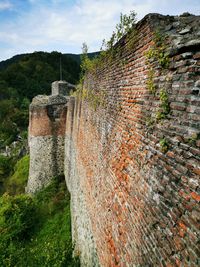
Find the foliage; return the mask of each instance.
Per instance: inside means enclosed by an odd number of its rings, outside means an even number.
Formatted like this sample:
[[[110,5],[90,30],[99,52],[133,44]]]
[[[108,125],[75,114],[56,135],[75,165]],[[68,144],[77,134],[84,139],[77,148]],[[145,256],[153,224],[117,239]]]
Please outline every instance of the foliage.
[[[17,162],[14,168],[14,172],[12,176],[7,179],[5,183],[5,190],[11,194],[13,195],[16,194],[24,193],[24,190],[28,179],[29,171],[29,157],[30,156],[26,155],[18,161]]]
[[[96,111],[98,107],[105,107],[106,103],[107,93],[103,90],[98,91],[86,89],[83,85],[79,84],[77,87],[76,91],[71,94],[72,96],[76,96],[81,98],[82,100],[86,100],[90,106],[91,107]]]
[[[154,82],[155,71],[154,71],[152,63],[156,63],[160,66],[162,71],[167,68],[169,67],[169,57],[167,53],[166,52],[166,37],[163,35],[157,30],[154,34],[154,44],[145,54],[146,58],[146,62],[149,68],[148,73],[146,84],[148,91],[153,94],[156,95],[156,85]],[[149,129],[153,129],[153,124],[163,119],[166,119],[168,115],[170,112],[170,105],[168,95],[165,89],[161,89],[159,95],[160,102],[159,109],[154,116],[154,120],[152,117],[148,118],[147,119],[146,124],[148,128]],[[164,138],[161,142],[164,151],[167,149],[167,144],[165,139]]]
[[[148,130],[152,130],[154,128],[155,120],[155,119],[150,116],[148,116],[147,115],[146,120],[145,122],[148,129]]]
[[[19,110],[15,109],[16,101],[14,100],[9,99],[5,99],[1,101],[0,102],[0,145],[1,147],[9,144],[15,140],[18,133],[18,129],[15,123],[12,119],[12,117],[14,114],[15,116],[18,111]]]
[[[154,44],[145,54],[146,58],[146,62],[149,67],[148,77],[147,82],[147,87],[150,92],[154,94],[155,94],[156,90],[156,87],[153,80],[154,78],[154,71],[151,65],[152,62],[157,61],[161,67],[163,69],[168,68],[169,64],[169,57],[166,51],[165,37],[157,30],[154,34]]]
[[[11,196],[5,195],[0,199],[0,231],[1,235],[0,246],[0,266],[5,267],[9,266],[24,267],[34,267],[53,266],[57,267],[74,266],[80,266],[78,258],[72,258],[73,250],[71,235],[70,204],[69,194],[64,181],[61,176],[60,178],[54,179],[50,185],[38,193],[32,198],[26,195]],[[6,215],[6,221],[4,218]]]
[[[102,43],[100,54],[95,57],[91,60],[88,56],[88,48],[86,43],[83,43],[82,49],[81,66],[82,73],[83,75],[88,72],[90,71],[90,72],[95,70],[97,66],[99,66],[103,65],[106,61],[110,63],[111,63],[114,56],[118,54],[120,47],[116,45],[121,39],[123,37],[127,37],[130,39],[134,37],[135,31],[136,13],[132,10],[129,15],[124,14],[120,13],[120,21],[116,26],[115,31],[113,31],[112,35],[108,41],[104,39]]]
[[[167,118],[167,116],[170,112],[170,106],[167,92],[163,89],[160,92],[160,99],[161,103],[160,105],[160,109],[157,113],[156,115],[156,119],[159,120]]]
[[[11,170],[11,159],[8,157],[1,155],[0,156],[0,179],[8,176]]]
[[[200,138],[200,132],[198,133],[192,133],[192,134],[187,137],[189,138],[185,138],[187,143],[189,143],[191,145],[195,145],[197,140],[199,140]]]
[[[81,63],[81,79],[84,79],[84,76],[86,72],[90,71],[94,68],[95,64],[95,59],[90,59],[88,53],[88,47],[86,43],[84,42],[82,45]]]
[[[41,52],[36,52],[31,54],[26,54],[21,58],[17,61],[13,62],[0,72],[0,76],[1,80],[5,81],[8,85],[16,89],[19,96],[22,97],[27,97],[30,99],[39,93],[42,94],[46,94],[50,92],[50,83],[60,78],[59,72],[60,56],[62,60],[63,78],[69,82],[74,83],[78,82],[80,69],[78,63],[72,59],[72,57],[56,52],[49,53]]]
[[[26,195],[21,195],[12,197],[5,193],[0,199],[0,228],[1,238],[0,242],[6,242],[9,240],[19,240],[24,239],[30,236],[35,223],[36,217],[36,208],[35,201],[30,196]]]
[[[154,61],[154,60],[158,61],[159,65],[163,68],[165,69],[169,67],[169,57],[166,51],[165,36],[164,36],[157,30],[154,34],[154,44],[152,48],[150,48],[146,54],[147,63],[151,62],[149,61]]]
[[[111,37],[110,40],[107,41],[103,40],[102,48],[104,48],[103,50],[111,51],[114,47],[119,41],[122,37],[131,33],[134,27],[136,20],[136,13],[133,11],[131,11],[129,15],[123,14],[121,12],[120,17],[120,21],[116,26],[116,28]]]
[[[66,188],[66,185],[63,176],[61,176],[53,179],[51,183],[45,188],[37,193],[36,196],[36,200],[40,206],[41,210],[44,204],[45,208],[45,209],[44,213],[48,215],[49,214],[51,214],[57,210],[62,210],[65,206],[69,205],[70,198],[69,193]],[[48,205],[45,204],[49,203],[48,204]]]
[[[167,139],[166,138],[162,138],[162,140],[161,138],[159,142],[161,150],[164,154],[165,153],[168,151],[169,147],[169,143]]]
[[[106,102],[106,95],[105,90],[99,91],[94,90],[87,88],[86,90],[83,83],[86,76],[91,73],[95,76],[99,68],[103,67],[107,63],[110,65],[115,56],[119,53],[120,49],[120,44],[117,43],[123,38],[128,38],[129,47],[130,47],[131,39],[134,40],[136,15],[135,11],[131,11],[129,15],[125,15],[121,14],[120,17],[120,22],[116,26],[116,28],[111,37],[108,41],[103,40],[100,54],[95,57],[91,60],[88,55],[88,47],[86,43],[83,43],[82,49],[81,64],[81,76],[80,83],[76,91],[73,95],[79,95],[83,99],[87,100],[92,107],[96,110],[100,106],[105,106]],[[123,67],[126,62],[125,60],[120,62]]]
[[[153,69],[150,69],[148,73],[147,86],[148,89],[150,93],[155,94],[156,90],[156,87],[154,83],[154,76],[155,74]]]
[[[0,195],[4,193],[5,191],[4,185],[7,177],[9,176],[13,168],[13,162],[11,158],[9,157],[5,157],[7,156],[0,155]]]
[[[28,124],[28,109],[31,98],[39,94],[50,94],[50,83],[59,79],[59,67],[60,57],[62,56],[63,77],[69,82],[75,83],[79,80],[80,66],[71,56],[63,55],[57,52],[48,53],[40,52],[35,52],[35,53],[16,56],[12,59],[0,63],[0,147],[4,147],[11,144],[12,142],[17,140],[17,136],[27,128]]]
[[[159,30],[157,30],[154,35],[154,40],[156,48],[155,50],[156,56],[160,65],[163,67],[161,68],[168,68],[169,66],[169,57],[166,51],[166,38],[165,36],[161,34]]]

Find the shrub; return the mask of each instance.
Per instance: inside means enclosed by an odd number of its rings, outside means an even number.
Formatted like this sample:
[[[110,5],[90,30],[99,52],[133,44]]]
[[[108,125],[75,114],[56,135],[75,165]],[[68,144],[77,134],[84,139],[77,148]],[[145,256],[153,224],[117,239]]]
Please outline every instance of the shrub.
[[[0,156],[0,182],[4,177],[8,176],[11,170],[11,159],[8,157],[1,155]]]
[[[168,140],[164,137],[165,138],[160,139],[159,143],[160,145],[161,152],[166,153],[167,152],[169,148],[169,144]]]
[[[7,195],[9,194],[4,194],[0,199],[0,228],[1,238],[0,242],[10,240],[18,240],[25,239],[30,236],[36,221],[36,207],[35,202],[31,196],[25,195],[19,195],[14,197]]]
[[[30,159],[28,155],[26,155],[17,162],[14,168],[14,172],[12,176],[8,178],[7,182],[5,183],[5,187],[6,191],[13,195],[13,194],[17,194],[24,193],[25,191],[25,187],[28,179],[29,171],[29,161]]]
[[[73,249],[71,237],[71,225],[70,210],[69,193],[66,187],[65,181],[61,177],[53,179],[50,185],[36,194],[33,198],[27,195],[9,196],[8,194],[4,194],[0,199],[0,267],[36,267],[50,267],[48,266],[57,267],[76,267],[80,266],[79,259],[72,257],[73,253]]]

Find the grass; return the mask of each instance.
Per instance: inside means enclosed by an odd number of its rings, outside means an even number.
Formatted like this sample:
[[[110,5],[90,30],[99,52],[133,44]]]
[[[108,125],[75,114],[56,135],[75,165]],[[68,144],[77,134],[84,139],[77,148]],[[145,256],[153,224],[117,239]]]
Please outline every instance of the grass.
[[[1,238],[0,243],[0,266],[3,267],[70,267],[80,266],[79,260],[72,257],[73,251],[73,247],[71,237],[70,199],[69,191],[68,192],[63,178],[59,178],[53,180],[49,186],[38,193],[32,198],[36,208],[33,214],[28,216],[34,221],[33,227],[28,229],[29,232],[24,235],[24,237],[12,238],[3,239],[4,233],[4,229],[0,227]],[[19,210],[16,205],[8,205],[8,202],[6,208],[11,207],[12,213],[13,215],[13,208],[17,210],[14,223],[18,222],[18,216],[22,214],[26,209]],[[6,225],[6,219],[10,221],[10,214],[9,217],[1,216],[0,220]],[[25,194],[17,195],[17,197],[22,201],[27,198]],[[20,185],[24,184],[24,180],[19,182],[18,176],[14,176],[14,181],[18,181]],[[10,196],[7,198],[12,202],[16,196]],[[22,228],[25,224],[20,224]],[[1,198],[5,198],[4,194]],[[21,163],[17,165],[19,167]]]
[[[14,172],[10,177],[5,180],[5,191],[12,195],[20,194],[25,192],[25,187],[27,183],[29,172],[29,157],[30,156],[26,155],[17,162],[14,168]]]

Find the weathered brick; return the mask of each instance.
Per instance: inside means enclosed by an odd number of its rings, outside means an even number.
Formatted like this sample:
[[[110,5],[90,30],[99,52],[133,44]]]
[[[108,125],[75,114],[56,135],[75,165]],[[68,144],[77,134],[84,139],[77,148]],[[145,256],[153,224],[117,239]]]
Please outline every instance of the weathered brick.
[[[200,195],[195,192],[192,192],[191,194],[192,198],[196,200],[196,201],[200,201]]]

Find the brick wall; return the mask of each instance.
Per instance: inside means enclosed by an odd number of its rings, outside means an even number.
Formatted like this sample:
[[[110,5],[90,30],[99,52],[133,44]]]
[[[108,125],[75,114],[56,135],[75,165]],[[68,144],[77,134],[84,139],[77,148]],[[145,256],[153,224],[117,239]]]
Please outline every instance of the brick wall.
[[[87,76],[84,86],[93,95],[100,95],[104,91],[104,104],[95,106],[89,101],[78,98],[70,98],[66,127],[65,150],[65,175],[68,187],[71,193],[73,238],[76,245],[76,251],[80,252],[83,266],[173,266],[198,266],[198,255],[199,205],[200,197],[199,193],[200,161],[200,124],[200,35],[199,30],[200,18],[186,14],[181,17],[172,17],[153,14],[147,16],[137,24],[137,39],[133,47],[124,39],[117,45],[121,47],[121,51],[113,60],[98,68]],[[160,33],[167,37],[164,42],[166,50],[169,54],[169,64],[162,66],[159,56],[148,56],[148,52],[151,47],[155,49],[154,33],[159,29]],[[158,49],[162,49],[162,44],[157,43]],[[152,88],[154,93],[150,92]]]

